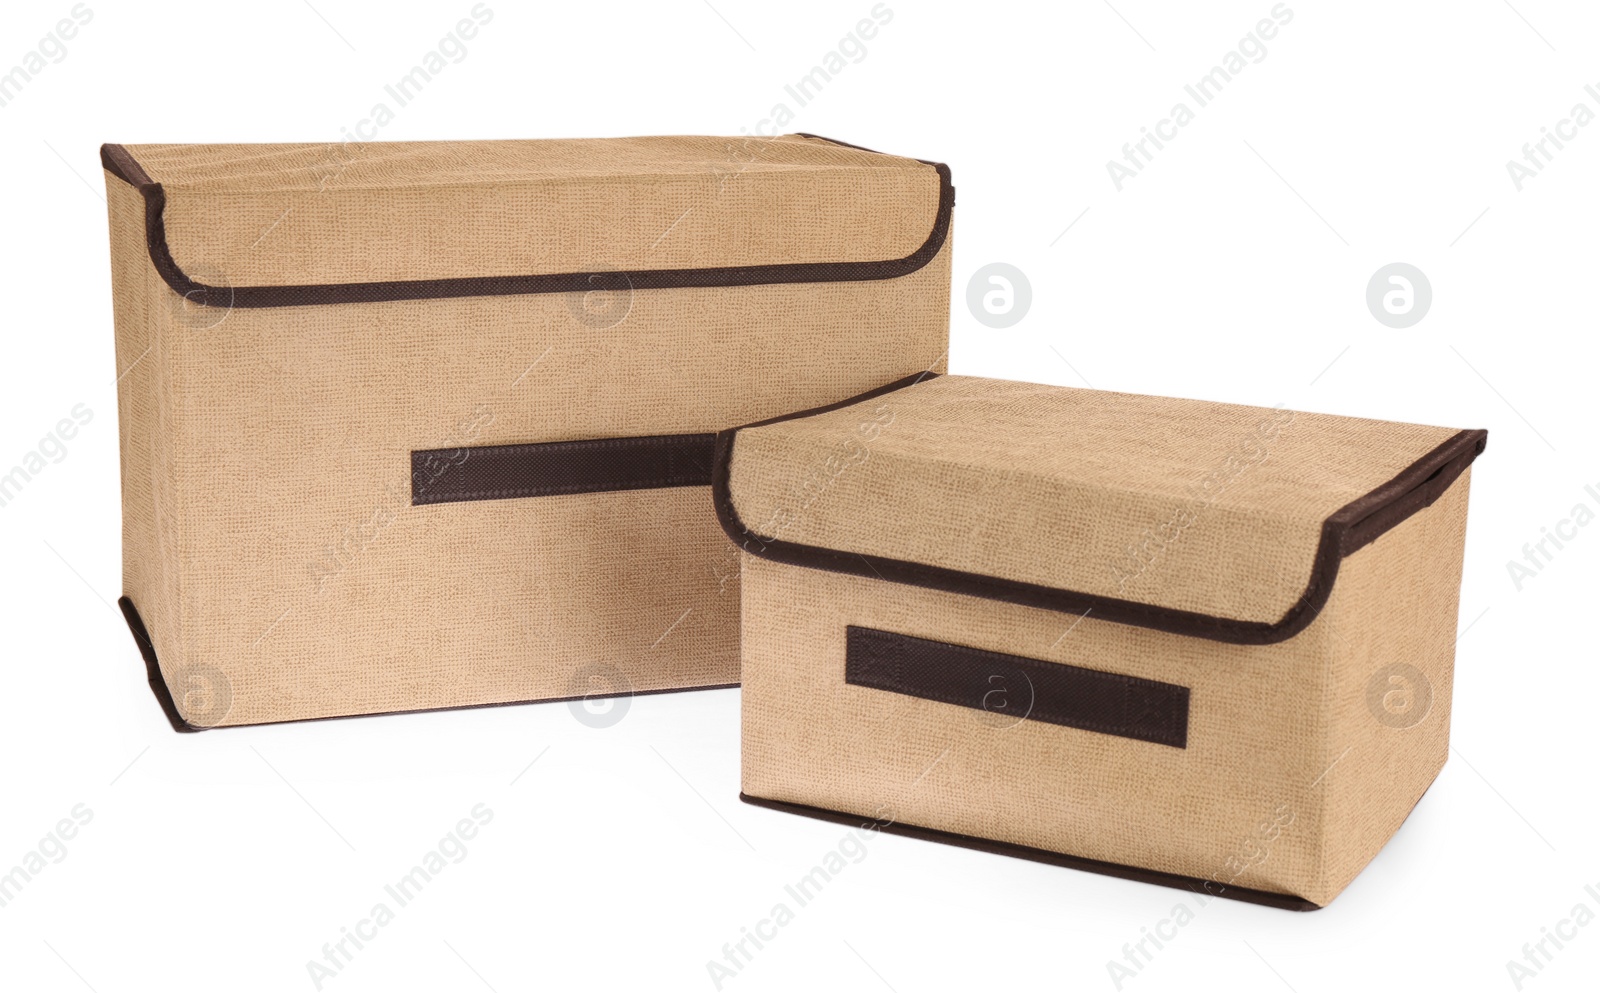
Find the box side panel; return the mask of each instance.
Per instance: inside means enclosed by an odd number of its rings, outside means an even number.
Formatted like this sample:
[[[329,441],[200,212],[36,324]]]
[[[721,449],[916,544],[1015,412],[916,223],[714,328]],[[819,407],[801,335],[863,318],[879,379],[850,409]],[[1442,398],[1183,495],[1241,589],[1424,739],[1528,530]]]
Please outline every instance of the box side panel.
[[[1043,610],[780,564],[746,556],[743,580],[743,789],[746,794],[1199,879],[1222,885],[1304,897],[1317,889],[1328,713],[1320,698],[1329,665],[1326,626],[1321,620],[1293,640],[1269,646],[1234,646]],[[846,626],[858,626],[1186,686],[1190,691],[1186,746],[1178,747],[1021,718],[1031,687],[1005,685],[1001,708],[975,709],[845,683]]]
[[[1319,883],[1319,902],[1330,900],[1348,885],[1400,827],[1440,771],[1448,755],[1454,659],[1470,476],[1470,468],[1429,508],[1416,515],[1344,561],[1334,594],[1326,610],[1336,658],[1329,690],[1331,745],[1340,759],[1329,775],[1325,859]]]
[[[166,455],[164,395],[168,384],[165,332],[171,324],[171,303],[181,304],[161,281],[150,262],[146,248],[144,199],[133,187],[107,173],[116,358],[123,528],[123,593],[133,600],[153,641],[163,668],[171,672],[181,663],[175,561],[176,522],[170,505]]]
[[[738,679],[738,553],[716,525],[708,486],[411,505],[412,451],[710,431],[843,398],[925,368],[942,369],[948,346],[949,242],[933,262],[904,278],[875,281],[466,298],[331,306],[231,310],[221,324],[181,336],[182,396],[170,406],[173,484],[185,494],[183,581],[187,658],[222,673],[230,699],[225,725],[736,683]]]

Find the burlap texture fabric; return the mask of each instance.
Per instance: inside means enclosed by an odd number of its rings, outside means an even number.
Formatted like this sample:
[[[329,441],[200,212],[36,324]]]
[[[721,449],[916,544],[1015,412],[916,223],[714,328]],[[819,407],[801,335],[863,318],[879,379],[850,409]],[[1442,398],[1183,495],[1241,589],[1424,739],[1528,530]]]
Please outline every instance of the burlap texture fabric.
[[[1236,644],[969,595],[743,554],[743,793],[761,798],[1188,877],[1215,893],[1245,887],[1326,905],[1354,879],[1404,821],[1446,760],[1469,468],[1434,501],[1343,560],[1329,600],[1305,630],[1273,644]],[[751,533],[780,521],[781,540],[915,556],[924,561],[1092,583],[1098,578],[1089,549],[1108,548],[1101,532],[1142,528],[1147,514],[1182,497],[1192,471],[1209,472],[1269,411],[948,377],[826,414],[741,430],[731,451],[730,493]],[[1396,473],[1453,431],[1294,414],[1235,484],[1216,494],[1217,521],[1201,513],[1189,528],[1209,546],[1184,534],[1169,555],[1146,564],[1149,596],[1184,604],[1183,591],[1254,582],[1271,590],[1216,590],[1206,604],[1263,613],[1306,586],[1310,547],[1275,550],[1262,534],[1314,547],[1315,535],[1277,527],[1273,517],[1325,514]],[[1003,714],[845,683],[847,627],[856,626],[1186,686],[1191,691],[1187,743],[1176,747],[1021,718],[1016,702]],[[823,472],[811,471],[833,450],[859,452]],[[1056,391],[1068,393],[1050,415],[1029,408]],[[1163,581],[1161,572],[1185,568],[1202,576]],[[1082,514],[1082,527],[1059,527],[1069,510]],[[1031,470],[1061,485],[1045,488],[1026,478]],[[1272,556],[1282,574],[1246,562]],[[763,517],[770,501],[790,508]],[[1052,443],[1028,443],[1053,429]]]
[[[410,452],[427,449],[704,432],[848,396],[922,368],[941,369],[947,349],[950,241],[925,265],[900,278],[634,290],[619,302],[626,317],[601,327],[580,294],[551,293],[232,309],[187,306],[154,269],[146,239],[147,206],[134,186],[108,173],[122,452],[125,592],[141,614],[181,714],[197,725],[227,725],[737,683],[738,555],[719,534],[704,486],[412,506]],[[807,139],[664,138],[607,141],[410,143],[331,151],[325,146],[128,146],[165,194],[166,241],[177,264],[201,284],[235,287],[898,259],[930,237],[940,184],[930,165]],[[205,675],[206,699],[184,697],[196,671]]]
[[[758,533],[774,517],[785,518],[784,539],[1249,621],[1275,622],[1305,591],[1322,524],[1337,509],[1374,489],[1452,435],[1455,429],[960,376],[942,376],[874,400],[870,417],[858,406],[740,431],[729,482],[739,516]],[[820,454],[852,444],[869,454],[826,481],[817,500],[810,495]],[[863,420],[880,423],[868,441],[857,428]]]
[[[797,136],[765,139],[685,136],[570,140],[372,143],[347,145],[124,145],[169,197],[165,218],[168,245],[179,263],[225,275],[233,285],[283,285],[545,273],[879,260],[906,257],[928,237],[938,196],[938,175],[922,162]]]

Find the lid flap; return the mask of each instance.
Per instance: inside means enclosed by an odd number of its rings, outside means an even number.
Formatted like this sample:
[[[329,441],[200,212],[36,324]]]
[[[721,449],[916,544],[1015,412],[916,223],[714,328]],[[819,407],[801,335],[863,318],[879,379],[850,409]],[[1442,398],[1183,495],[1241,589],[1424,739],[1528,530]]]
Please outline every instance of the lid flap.
[[[725,432],[719,437],[713,490],[723,527],[747,552],[783,561],[1066,611],[1228,642],[1261,644],[1284,640],[1310,624],[1330,594],[1339,561],[1436,499],[1484,448],[1485,432],[967,377],[923,374],[839,404]]]
[[[106,145],[101,152],[106,170],[144,194],[150,257],[169,286],[198,303],[216,306],[278,306],[451,296],[881,279],[913,272],[932,259],[944,243],[954,197],[946,167],[799,134],[773,138],[661,137],[563,140],[227,145]]]

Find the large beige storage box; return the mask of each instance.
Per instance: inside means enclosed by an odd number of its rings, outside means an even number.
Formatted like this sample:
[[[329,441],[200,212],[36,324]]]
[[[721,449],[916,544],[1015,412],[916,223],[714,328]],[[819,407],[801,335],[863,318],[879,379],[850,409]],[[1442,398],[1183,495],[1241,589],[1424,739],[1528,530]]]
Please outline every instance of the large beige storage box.
[[[756,418],[842,398],[922,369],[942,369],[947,348],[953,192],[946,167],[800,135],[772,139],[681,137],[598,140],[272,145],[107,145],[103,150],[110,214],[124,498],[124,609],[173,724],[179,729],[736,684],[738,677],[738,558],[718,532],[707,490],[714,432]]]
[[[712,489],[724,528],[743,551],[743,797],[759,804],[1277,906],[1309,909],[1332,901],[1398,828],[1445,763],[1469,473],[1486,433],[972,378],[920,376],[842,404],[722,433]]]

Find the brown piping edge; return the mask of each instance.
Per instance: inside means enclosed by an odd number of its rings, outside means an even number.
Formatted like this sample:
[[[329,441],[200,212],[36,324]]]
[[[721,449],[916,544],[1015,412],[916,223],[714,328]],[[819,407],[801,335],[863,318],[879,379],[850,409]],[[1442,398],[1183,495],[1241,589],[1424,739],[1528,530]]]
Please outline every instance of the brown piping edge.
[[[330,715],[319,717],[228,725],[202,726],[189,723],[180,714],[159,667],[152,641],[131,598],[122,595],[118,603],[146,666],[149,685],[174,731],[181,733],[195,733],[216,729],[271,726],[276,724],[305,723],[398,715],[486,709],[534,704],[563,703],[576,700],[643,696],[704,690],[737,689],[740,684],[734,683],[630,691],[623,693],[544,698],[520,701],[511,701],[366,713]]]
[[[117,602],[146,666],[148,682],[173,730],[180,733],[194,733],[206,729],[186,722],[178,711],[169,689],[160,670],[153,644],[138,612],[131,599],[124,594]]]
[[[1486,447],[1486,430],[1460,431],[1387,482],[1336,511],[1324,522],[1308,585],[1294,606],[1276,623],[1240,620],[944,568],[938,566],[803,544],[754,534],[742,522],[730,496],[729,477],[734,439],[740,430],[828,412],[914,385],[931,373],[906,378],[848,400],[718,432],[712,478],[713,503],[722,529],[742,550],[778,562],[1081,615],[1091,611],[1099,619],[1233,644],[1262,645],[1286,641],[1313,623],[1330,598],[1341,560],[1437,500]]]
[[[796,132],[795,134],[800,137],[822,141],[835,145],[874,154],[886,154],[877,150],[812,133]]]
[[[955,199],[950,170],[944,163],[924,162],[936,170],[939,180],[939,196],[933,227],[924,243],[904,258],[862,262],[789,263],[743,266],[455,278],[273,286],[212,287],[192,280],[171,256],[164,229],[165,192],[122,145],[105,144],[100,151],[104,170],[135,187],[144,198],[147,249],[158,275],[178,294],[198,306],[251,308],[381,302],[385,301],[592,291],[735,286],[769,284],[883,280],[907,275],[924,267],[938,254],[947,239]]]
[[[827,821],[985,852],[1192,892],[1198,896],[1227,898],[1284,910],[1307,911],[1322,909],[1319,905],[1297,896],[1226,885],[1218,882],[1145,868],[1069,855],[1042,849],[896,822],[885,823],[859,815],[796,803],[753,796],[740,792],[739,800],[753,805]]]

